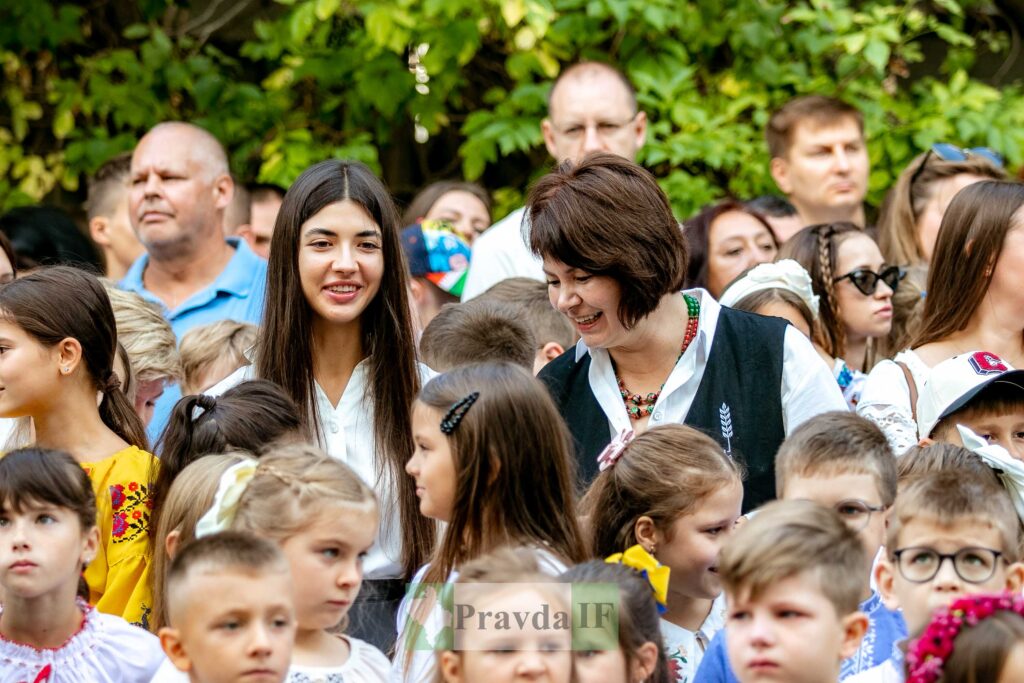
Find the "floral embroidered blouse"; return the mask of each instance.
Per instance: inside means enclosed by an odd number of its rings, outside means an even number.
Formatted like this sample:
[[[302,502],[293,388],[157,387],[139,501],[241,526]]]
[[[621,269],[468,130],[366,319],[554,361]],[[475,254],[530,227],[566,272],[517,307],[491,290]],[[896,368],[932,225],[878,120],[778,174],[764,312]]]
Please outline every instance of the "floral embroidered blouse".
[[[151,454],[132,445],[100,461],[81,464],[92,480],[97,505],[100,546],[96,557],[83,574],[89,587],[89,602],[102,612],[119,616],[133,624],[148,629],[152,602],[149,581],[149,519],[152,507],[149,485],[156,473],[157,461]]]
[[[710,612],[698,631],[691,631],[661,618],[660,629],[664,642],[672,683],[694,683],[695,675],[705,652],[717,633],[724,628],[726,619],[726,602],[724,593],[714,600]]]

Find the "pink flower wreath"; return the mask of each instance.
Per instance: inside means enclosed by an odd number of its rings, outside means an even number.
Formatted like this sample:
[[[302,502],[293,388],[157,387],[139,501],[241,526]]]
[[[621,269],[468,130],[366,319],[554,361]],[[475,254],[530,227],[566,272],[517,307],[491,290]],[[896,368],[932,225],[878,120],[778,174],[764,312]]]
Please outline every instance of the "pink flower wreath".
[[[1007,593],[996,595],[973,595],[958,599],[946,609],[938,611],[919,638],[911,643],[906,659],[907,669],[907,683],[935,683],[941,677],[945,663],[953,651],[955,638],[965,627],[972,627],[999,611],[1013,611],[1024,618],[1024,597]]]

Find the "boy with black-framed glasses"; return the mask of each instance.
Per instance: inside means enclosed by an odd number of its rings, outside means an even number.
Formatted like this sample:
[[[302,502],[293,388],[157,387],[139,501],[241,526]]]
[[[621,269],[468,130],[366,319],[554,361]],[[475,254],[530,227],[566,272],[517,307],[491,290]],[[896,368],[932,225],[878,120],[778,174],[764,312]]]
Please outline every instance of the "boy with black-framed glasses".
[[[1020,562],[1020,537],[1018,517],[1007,491],[990,480],[968,471],[942,471],[914,478],[900,491],[892,511],[886,536],[886,553],[875,568],[875,577],[881,594],[889,608],[902,610],[911,637],[921,632],[935,611],[966,595],[1006,591],[1019,592],[1024,581],[1024,566]],[[850,679],[849,683],[896,683],[904,681],[903,650],[896,646],[889,661]]]
[[[841,662],[840,681],[876,666],[887,660],[895,643],[907,636],[906,626],[899,613],[888,608],[869,583],[873,561],[883,543],[888,513],[896,497],[897,481],[895,459],[884,433],[873,423],[851,412],[835,411],[818,415],[797,428],[782,444],[775,458],[776,494],[782,500],[809,500],[836,511],[848,528],[856,534],[864,550],[865,564],[860,567],[863,579],[859,610],[868,617],[868,628],[856,652]],[[709,647],[695,679],[696,683],[730,683],[737,680],[727,666],[724,634],[719,634]]]

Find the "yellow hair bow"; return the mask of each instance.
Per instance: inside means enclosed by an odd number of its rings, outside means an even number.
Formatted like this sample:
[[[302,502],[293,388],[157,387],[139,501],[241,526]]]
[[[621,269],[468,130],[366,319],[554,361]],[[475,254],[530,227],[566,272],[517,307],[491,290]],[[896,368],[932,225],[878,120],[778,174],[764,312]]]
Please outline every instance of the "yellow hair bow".
[[[616,553],[606,558],[605,563],[620,564],[631,568],[641,573],[651,586],[659,611],[663,614],[667,609],[667,596],[670,572],[669,567],[662,565],[639,544],[633,546],[622,553]]]

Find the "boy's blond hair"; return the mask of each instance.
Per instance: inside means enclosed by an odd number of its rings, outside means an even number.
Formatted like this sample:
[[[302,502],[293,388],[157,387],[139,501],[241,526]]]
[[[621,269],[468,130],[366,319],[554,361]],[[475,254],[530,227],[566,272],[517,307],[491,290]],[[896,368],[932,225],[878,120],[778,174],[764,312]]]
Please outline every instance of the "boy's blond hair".
[[[888,507],[894,503],[897,487],[896,461],[884,433],[871,421],[847,411],[834,411],[818,415],[801,425],[782,443],[775,459],[776,495],[782,498],[787,480],[794,476],[822,478],[837,474],[869,474],[875,479],[882,505]]]
[[[244,353],[256,344],[258,328],[254,325],[230,320],[222,320],[216,322],[196,327],[183,335],[179,347],[183,372],[182,395],[191,394],[202,388],[196,385],[204,371],[220,360],[228,360],[240,367],[249,363]]]
[[[127,351],[135,378],[138,382],[158,380],[178,381],[183,376],[175,334],[158,307],[135,293],[119,289],[108,280],[101,280],[107,292],[115,316],[118,339]]]
[[[740,526],[722,550],[719,565],[719,572],[725,590],[730,596],[743,595],[754,601],[774,584],[804,573],[812,574],[818,581],[818,587],[835,608],[837,615],[841,617],[857,611],[865,586],[864,567],[867,561],[861,540],[833,510],[805,500],[774,501],[764,506],[750,519]]]
[[[1020,560],[1019,520],[1013,503],[1006,490],[989,479],[968,471],[941,471],[913,477],[899,493],[887,528],[885,545],[891,559],[895,559],[893,553],[899,549],[900,533],[905,525],[914,520],[925,519],[943,527],[962,521],[972,521],[993,526],[999,531],[1004,546],[999,549],[1007,561],[1015,562]]]

